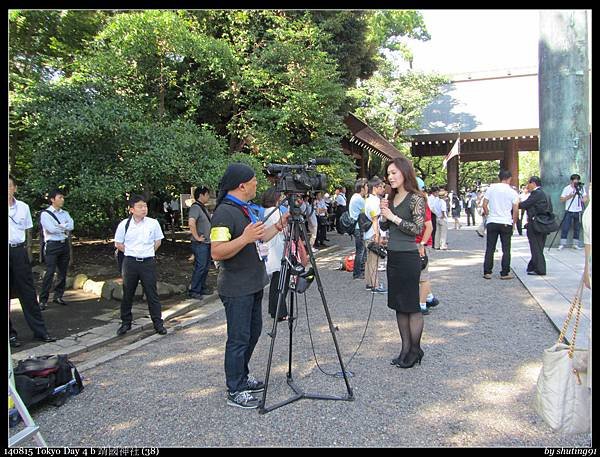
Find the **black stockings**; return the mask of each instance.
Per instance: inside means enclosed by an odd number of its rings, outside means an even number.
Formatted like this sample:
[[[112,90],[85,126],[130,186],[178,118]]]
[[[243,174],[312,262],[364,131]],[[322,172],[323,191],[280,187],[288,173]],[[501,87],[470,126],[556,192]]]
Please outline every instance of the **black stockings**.
[[[424,319],[421,312],[409,313],[396,312],[397,321],[402,343],[402,349],[399,357],[402,361],[409,352],[418,353],[421,349],[420,344],[424,323]]]

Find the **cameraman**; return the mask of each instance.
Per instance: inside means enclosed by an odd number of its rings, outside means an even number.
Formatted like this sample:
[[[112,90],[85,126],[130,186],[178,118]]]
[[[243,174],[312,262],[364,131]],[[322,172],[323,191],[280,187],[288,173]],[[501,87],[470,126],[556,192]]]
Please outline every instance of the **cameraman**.
[[[560,251],[566,246],[569,229],[573,224],[573,248],[578,250],[581,249],[580,242],[580,216],[584,210],[583,206],[588,200],[586,192],[581,181],[580,175],[576,174],[572,174],[570,178],[571,183],[564,188],[560,197],[560,201],[565,203],[565,213],[562,224],[561,231],[561,239],[558,248]]]
[[[249,375],[249,363],[262,329],[262,299],[264,286],[269,282],[265,263],[268,246],[262,245],[284,229],[290,212],[285,213],[277,223],[267,228],[259,218],[257,206],[249,202],[256,196],[257,182],[254,170],[245,164],[235,163],[228,166],[220,183],[216,209],[213,215],[210,237],[212,258],[220,262],[217,284],[219,296],[225,307],[227,326],[227,338],[224,361],[227,390],[227,405],[248,409],[258,408],[259,401],[250,394],[264,390],[264,384]]]

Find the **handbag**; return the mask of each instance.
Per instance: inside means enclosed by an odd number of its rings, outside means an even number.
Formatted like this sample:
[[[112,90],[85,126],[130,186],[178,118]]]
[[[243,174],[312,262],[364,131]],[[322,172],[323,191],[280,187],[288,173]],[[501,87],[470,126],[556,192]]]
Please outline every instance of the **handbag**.
[[[588,387],[587,364],[583,362],[588,351],[575,348],[576,336],[581,314],[582,306],[581,298],[583,290],[583,281],[581,281],[556,344],[544,351],[542,362],[542,368],[537,381],[536,396],[534,405],[537,412],[553,430],[565,434],[585,433],[590,431],[590,420],[591,400],[590,391]],[[576,315],[571,344],[562,343],[575,310]]]
[[[557,221],[556,214],[549,212],[536,215],[532,218],[531,222],[533,230],[539,233],[548,234],[557,231],[559,228],[559,224]]]

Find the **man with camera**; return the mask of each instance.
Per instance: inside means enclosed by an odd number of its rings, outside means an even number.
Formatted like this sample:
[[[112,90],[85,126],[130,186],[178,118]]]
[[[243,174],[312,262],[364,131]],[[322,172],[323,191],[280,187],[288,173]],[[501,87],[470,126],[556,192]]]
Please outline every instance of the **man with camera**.
[[[571,182],[563,190],[560,197],[560,201],[565,203],[565,213],[562,224],[561,231],[561,239],[558,248],[560,251],[566,246],[568,234],[572,224],[573,228],[573,243],[572,247],[577,250],[581,249],[580,242],[580,217],[583,211],[585,202],[587,204],[587,194],[581,181],[580,175],[576,174],[572,174],[570,178]]]
[[[227,327],[227,337],[224,362],[228,405],[248,409],[258,408],[259,402],[251,393],[263,392],[264,383],[249,375],[249,363],[262,330],[262,307],[263,289],[269,282],[265,263],[268,253],[268,246],[264,244],[285,228],[290,212],[285,213],[277,223],[267,228],[256,212],[256,206],[249,201],[256,197],[257,181],[254,170],[245,164],[235,163],[228,166],[221,180],[216,208],[213,215],[210,235],[211,241],[211,256],[220,263],[217,284],[219,296],[225,308]]]

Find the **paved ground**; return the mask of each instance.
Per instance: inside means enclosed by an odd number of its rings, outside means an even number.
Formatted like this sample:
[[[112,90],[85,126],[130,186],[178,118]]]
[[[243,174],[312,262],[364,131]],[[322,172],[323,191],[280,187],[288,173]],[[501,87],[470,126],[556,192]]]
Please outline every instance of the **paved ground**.
[[[559,333],[518,279],[508,281],[481,279],[484,241],[469,230],[449,231],[449,252],[435,251],[431,256],[435,292],[442,302],[426,319],[423,339],[424,363],[407,371],[390,366],[389,361],[399,353],[399,336],[393,312],[386,306],[385,296],[366,293],[363,281],[352,281],[350,273],[334,270],[345,251],[350,250],[350,238],[328,235],[342,247],[320,252],[317,257],[327,300],[345,362],[361,339],[372,304],[372,314],[364,342],[349,368],[355,375],[350,381],[356,399],[352,402],[302,400],[264,415],[226,406],[223,365],[226,330],[223,308],[218,301],[204,303],[197,318],[161,337],[157,335],[136,344],[120,356],[99,365],[82,366],[87,388],[60,408],[41,407],[33,415],[50,446],[200,446],[387,447],[532,447],[591,446],[589,435],[561,436],[554,433],[531,408],[543,349],[551,345]],[[344,381],[322,374],[314,363],[303,298],[294,335],[294,379],[308,391],[336,395],[345,394]],[[313,285],[307,294],[310,328],[320,366],[331,374],[339,370],[317,288]],[[285,383],[289,331],[280,325],[277,337],[267,405],[288,398],[292,393]],[[251,365],[254,376],[264,378],[270,340],[266,333],[272,325],[263,303],[265,325]]]

